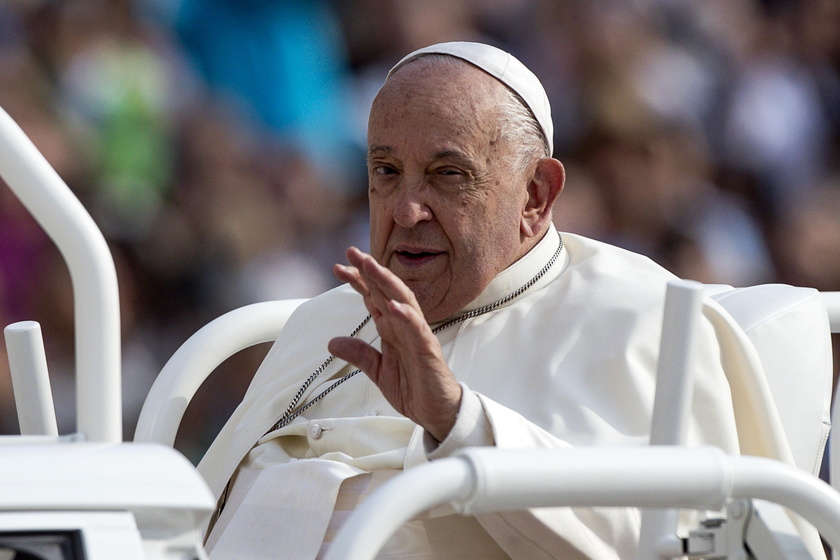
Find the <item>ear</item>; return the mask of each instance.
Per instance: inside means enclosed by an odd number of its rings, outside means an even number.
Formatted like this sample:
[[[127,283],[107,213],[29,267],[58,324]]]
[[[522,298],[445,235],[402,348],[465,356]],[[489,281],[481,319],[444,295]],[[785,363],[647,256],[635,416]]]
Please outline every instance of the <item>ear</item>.
[[[523,210],[520,229],[524,237],[536,237],[545,231],[552,219],[552,208],[557,198],[563,189],[565,181],[565,169],[559,160],[551,158],[543,158],[538,160],[534,174],[527,187],[528,199]]]

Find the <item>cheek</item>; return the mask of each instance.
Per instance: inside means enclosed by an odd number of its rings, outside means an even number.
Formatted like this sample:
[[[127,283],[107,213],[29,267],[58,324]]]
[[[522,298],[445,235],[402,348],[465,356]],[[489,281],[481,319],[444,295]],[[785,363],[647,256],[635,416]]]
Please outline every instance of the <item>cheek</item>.
[[[370,241],[371,251],[380,250],[383,248],[387,240],[389,228],[388,212],[383,203],[379,200],[375,200],[371,195],[368,207],[369,219],[368,223],[370,228]],[[378,256],[374,252],[373,256]]]
[[[490,269],[494,272],[498,272],[509,265],[518,249],[519,241],[519,214],[510,204],[498,206],[491,206],[479,215],[474,215],[467,219],[472,226],[469,230],[462,230],[463,239],[472,245],[472,252],[476,261],[471,265],[481,269]]]
[[[369,229],[371,253],[377,260],[379,260],[385,248],[390,230],[389,223],[391,222],[386,218],[388,214],[383,209],[372,205],[369,212]]]

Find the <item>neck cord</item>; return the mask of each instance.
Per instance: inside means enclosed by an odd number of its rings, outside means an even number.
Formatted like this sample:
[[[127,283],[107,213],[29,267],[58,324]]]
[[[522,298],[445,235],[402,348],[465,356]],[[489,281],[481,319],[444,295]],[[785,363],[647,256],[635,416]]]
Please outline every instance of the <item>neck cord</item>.
[[[334,359],[331,354],[304,382],[295,394],[282,416],[265,434],[286,426],[306,410],[318,402],[344,382],[358,374],[360,370],[356,369],[340,378],[333,383],[307,403],[295,410],[300,400],[309,387]],[[431,329],[434,335],[450,326],[494,310],[506,304],[519,296],[541,279],[556,262],[563,248],[563,238],[558,234],[560,241],[558,247],[544,267],[532,278],[513,292],[494,302],[445,321]],[[349,335],[354,338],[370,320],[372,316],[368,315]]]

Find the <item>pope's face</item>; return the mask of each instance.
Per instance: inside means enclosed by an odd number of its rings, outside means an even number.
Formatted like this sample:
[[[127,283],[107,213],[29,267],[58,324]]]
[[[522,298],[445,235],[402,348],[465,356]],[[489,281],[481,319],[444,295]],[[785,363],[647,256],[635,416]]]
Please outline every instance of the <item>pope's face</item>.
[[[373,104],[368,128],[368,165],[372,255],[404,281],[415,294],[428,322],[446,319],[476,298],[496,275],[526,253],[520,228],[527,195],[528,171],[514,170],[511,146],[501,133],[497,108],[504,86],[477,68],[467,65],[453,67],[420,59],[403,67],[386,82]]]

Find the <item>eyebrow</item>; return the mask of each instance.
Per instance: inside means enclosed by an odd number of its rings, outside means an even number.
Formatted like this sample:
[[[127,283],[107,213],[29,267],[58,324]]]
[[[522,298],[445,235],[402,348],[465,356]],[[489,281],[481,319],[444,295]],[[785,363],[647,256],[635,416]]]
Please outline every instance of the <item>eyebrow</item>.
[[[435,154],[432,160],[448,159],[466,167],[473,168],[473,160],[469,156],[462,152],[454,150],[445,150]]]
[[[372,145],[368,148],[367,157],[368,160],[378,152],[383,152],[386,154],[390,155],[393,153],[393,149],[389,146],[381,145]]]
[[[474,168],[473,160],[466,154],[458,150],[447,149],[434,153],[431,160],[434,161],[446,159],[470,169]],[[369,164],[370,159],[378,155],[394,155],[394,149],[390,146],[373,144],[368,149],[366,160]]]

